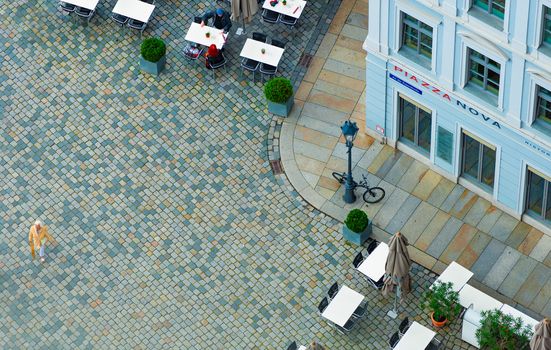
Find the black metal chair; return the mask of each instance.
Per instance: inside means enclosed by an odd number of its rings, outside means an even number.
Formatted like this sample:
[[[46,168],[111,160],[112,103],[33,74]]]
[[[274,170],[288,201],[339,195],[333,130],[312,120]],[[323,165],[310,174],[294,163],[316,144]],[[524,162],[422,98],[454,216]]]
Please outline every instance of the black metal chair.
[[[121,27],[128,22],[129,18],[122,15],[114,13],[112,13],[111,18],[117,23],[121,25]]]
[[[401,338],[404,334],[405,334],[409,327],[409,318],[406,316],[402,321],[399,326],[399,334]]]
[[[192,43],[189,43],[184,49],[184,54],[186,58],[193,61],[197,61],[202,55],[203,53],[203,49]]]
[[[195,16],[193,20],[194,23],[200,24],[202,21],[203,20],[202,17],[196,16]]]
[[[359,252],[356,256],[353,261],[353,267],[357,269],[360,265],[363,262],[364,258],[361,252]]]
[[[368,245],[367,252],[369,254],[370,254],[375,250],[378,245],[378,242],[374,240]]]
[[[320,314],[321,315],[325,310],[329,304],[327,297],[324,297],[318,306],[318,310]]]
[[[133,19],[129,19],[127,26],[133,29],[139,30],[140,32],[140,39],[142,36],[143,32],[145,29],[147,25],[147,23],[143,22]]]
[[[140,0],[143,2],[148,3],[153,5],[155,4],[155,0]]]
[[[70,13],[75,12],[76,8],[76,6],[71,4],[60,1],[59,5],[61,10],[67,13]]]
[[[267,35],[266,35],[262,33],[257,32],[253,32],[252,35],[252,39],[258,41],[265,43],[267,42]]]
[[[89,23],[95,12],[94,10],[90,10],[82,7],[76,7],[75,12],[78,16],[83,18],[87,19],[88,24]]]
[[[281,15],[279,19],[279,22],[286,25],[293,27],[295,26],[298,20],[297,18],[291,16],[285,15]]]
[[[244,58],[241,62],[241,69],[242,67],[241,73],[241,77],[243,74],[244,69],[253,73],[253,83],[255,80],[255,73],[258,69],[260,64],[259,62],[251,59]]]
[[[209,64],[213,75],[214,80],[216,78],[215,74],[215,70],[219,68],[224,67],[226,70],[227,72],[227,66],[226,68],[227,61],[225,57],[221,51],[220,53],[222,59],[216,62],[211,63],[209,60]]]
[[[285,42],[284,42],[276,39],[272,39],[271,42],[272,45],[277,47],[284,48],[285,48],[286,44]]]
[[[339,326],[340,325],[335,325],[337,330],[343,334],[350,332],[356,323],[354,322],[357,321],[353,318],[351,318],[351,319],[347,321],[343,327]]]
[[[429,343],[425,349],[428,350],[438,350],[441,348],[442,344],[442,342],[436,338],[433,338],[430,343]]]
[[[395,347],[399,340],[399,336],[398,332],[395,332],[390,338],[388,342],[389,348],[391,350]]]
[[[377,281],[375,281],[370,278],[366,276],[367,279],[369,284],[370,284],[375,288],[379,290],[383,288],[384,284],[384,276],[382,277]]]
[[[296,341],[294,341],[288,346],[287,350],[297,350],[297,346]]]
[[[274,24],[277,23],[280,17],[280,14],[274,11],[268,10],[269,9],[264,9],[262,13],[262,18],[264,22],[270,23]]]
[[[339,287],[337,282],[335,282],[330,288],[328,292],[328,295],[330,299],[333,299],[336,295],[338,293]]]
[[[364,317],[366,313],[367,308],[367,304],[362,307],[363,306],[358,306],[353,313],[353,315],[352,316],[359,319]]]

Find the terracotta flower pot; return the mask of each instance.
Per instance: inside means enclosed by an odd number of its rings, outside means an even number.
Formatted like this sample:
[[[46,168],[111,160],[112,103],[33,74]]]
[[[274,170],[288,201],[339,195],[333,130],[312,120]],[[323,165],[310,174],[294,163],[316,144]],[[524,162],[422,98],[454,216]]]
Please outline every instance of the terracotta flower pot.
[[[433,316],[434,316],[434,312],[431,312],[430,317],[431,315],[431,319],[433,326],[440,328],[444,326],[447,322],[449,320],[445,319],[440,322],[435,320]]]

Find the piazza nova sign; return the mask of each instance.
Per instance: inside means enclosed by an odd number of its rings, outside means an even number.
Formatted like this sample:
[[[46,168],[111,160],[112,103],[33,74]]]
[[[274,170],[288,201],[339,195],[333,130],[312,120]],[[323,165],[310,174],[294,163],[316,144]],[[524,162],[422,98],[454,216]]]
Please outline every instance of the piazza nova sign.
[[[501,125],[473,107],[462,101],[452,96],[446,92],[428,82],[427,82],[413,74],[395,65],[393,72],[389,72],[389,77],[404,86],[405,86],[419,94],[422,95],[424,91],[437,96],[449,103],[453,104],[457,107],[469,112],[473,116],[482,118],[486,122],[497,128],[501,129]]]

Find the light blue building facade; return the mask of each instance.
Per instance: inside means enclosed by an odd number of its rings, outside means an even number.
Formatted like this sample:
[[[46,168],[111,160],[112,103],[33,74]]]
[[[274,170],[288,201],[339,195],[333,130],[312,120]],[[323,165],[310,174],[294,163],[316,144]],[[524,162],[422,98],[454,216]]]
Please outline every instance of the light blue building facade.
[[[372,134],[429,165],[434,170],[474,191],[508,213],[551,234],[551,0],[369,0],[369,32],[363,47],[366,51],[366,126]]]

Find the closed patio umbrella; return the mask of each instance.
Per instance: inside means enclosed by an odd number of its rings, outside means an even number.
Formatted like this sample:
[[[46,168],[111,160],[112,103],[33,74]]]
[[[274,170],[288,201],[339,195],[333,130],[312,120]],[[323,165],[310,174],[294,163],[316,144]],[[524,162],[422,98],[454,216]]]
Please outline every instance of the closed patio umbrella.
[[[246,33],[245,28],[245,22],[250,22],[255,13],[258,11],[258,4],[256,0],[232,0],[231,5],[231,11],[232,15],[231,16],[233,20],[237,20],[241,19],[243,24],[243,33]]]
[[[387,315],[394,319],[397,315],[397,300],[402,298],[403,294],[409,292],[411,288],[411,282],[409,273],[411,266],[411,260],[407,249],[408,239],[399,232],[397,232],[391,239],[389,243],[389,252],[385,266],[384,285],[382,289],[383,295],[388,296],[395,288],[394,309],[389,311]]]
[[[551,319],[545,318],[535,327],[535,331],[532,338],[530,342],[530,350],[551,350]]]

